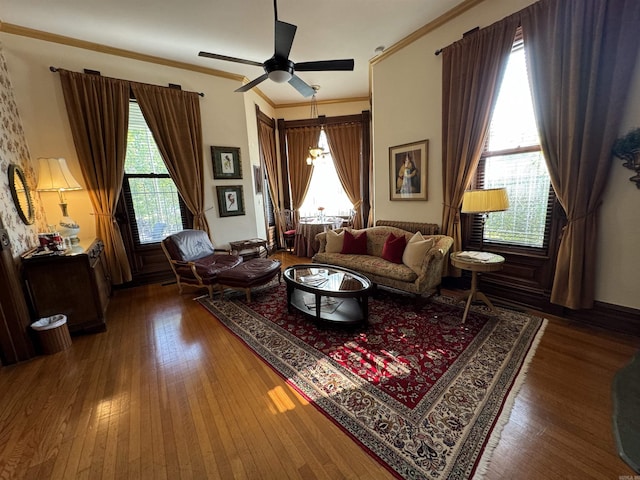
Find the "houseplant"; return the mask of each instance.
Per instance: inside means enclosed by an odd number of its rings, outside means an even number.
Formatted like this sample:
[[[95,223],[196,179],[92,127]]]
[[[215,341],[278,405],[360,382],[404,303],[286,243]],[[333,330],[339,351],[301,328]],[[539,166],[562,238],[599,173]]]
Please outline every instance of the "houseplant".
[[[625,135],[616,140],[612,148],[612,154],[624,161],[623,166],[635,171],[636,175],[630,177],[630,181],[635,182],[637,187],[640,189],[640,128],[635,129],[630,131]]]

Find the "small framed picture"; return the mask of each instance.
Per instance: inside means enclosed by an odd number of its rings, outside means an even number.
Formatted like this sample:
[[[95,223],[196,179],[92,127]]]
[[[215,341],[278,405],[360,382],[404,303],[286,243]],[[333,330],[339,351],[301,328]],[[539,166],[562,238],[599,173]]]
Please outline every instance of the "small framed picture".
[[[390,200],[427,200],[428,156],[428,139],[416,142],[392,147],[389,148],[389,160]]]
[[[243,195],[243,187],[240,185],[236,185],[232,186],[216,186],[218,202],[219,213],[221,217],[245,215],[245,209]]]
[[[212,146],[211,150],[213,165],[213,171],[214,179],[242,179],[242,174],[240,158],[240,148],[236,147],[230,147]]]

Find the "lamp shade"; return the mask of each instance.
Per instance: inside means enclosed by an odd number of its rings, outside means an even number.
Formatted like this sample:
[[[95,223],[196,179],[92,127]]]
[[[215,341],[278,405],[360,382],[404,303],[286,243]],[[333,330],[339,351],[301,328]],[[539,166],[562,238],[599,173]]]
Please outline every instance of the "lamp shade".
[[[464,193],[461,211],[463,213],[484,213],[508,210],[509,206],[509,202],[506,188],[494,188],[496,189],[476,190],[469,190]]]
[[[38,158],[39,165],[38,182],[36,190],[41,191],[59,191],[81,190],[81,186],[72,175],[68,167],[64,158]]]

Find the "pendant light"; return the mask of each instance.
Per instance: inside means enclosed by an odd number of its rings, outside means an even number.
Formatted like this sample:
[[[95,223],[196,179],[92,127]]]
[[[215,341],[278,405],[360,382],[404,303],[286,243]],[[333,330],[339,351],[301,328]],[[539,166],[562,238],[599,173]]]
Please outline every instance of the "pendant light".
[[[308,156],[306,160],[307,165],[311,166],[315,164],[316,160],[323,158],[329,153],[322,148],[317,145],[309,147],[308,152]],[[316,95],[320,88],[320,85],[312,85],[314,92],[311,101],[311,109],[310,118],[318,120],[318,115]]]

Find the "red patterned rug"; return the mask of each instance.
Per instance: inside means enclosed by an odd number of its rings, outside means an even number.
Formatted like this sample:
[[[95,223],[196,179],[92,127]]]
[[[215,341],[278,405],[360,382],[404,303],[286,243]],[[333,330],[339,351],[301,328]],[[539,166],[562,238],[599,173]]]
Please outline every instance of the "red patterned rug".
[[[501,428],[499,418],[507,419],[510,405],[544,328],[543,319],[499,308],[496,316],[482,307],[473,306],[465,324],[461,323],[464,303],[441,296],[417,302],[411,297],[381,289],[369,302],[369,325],[347,328],[330,325],[318,325],[301,314],[287,312],[285,286],[281,285],[263,290],[248,305],[240,295],[227,301],[198,299],[206,308],[318,408],[357,440],[399,478],[418,479],[468,478],[483,471],[490,451],[487,445],[495,444]]]

